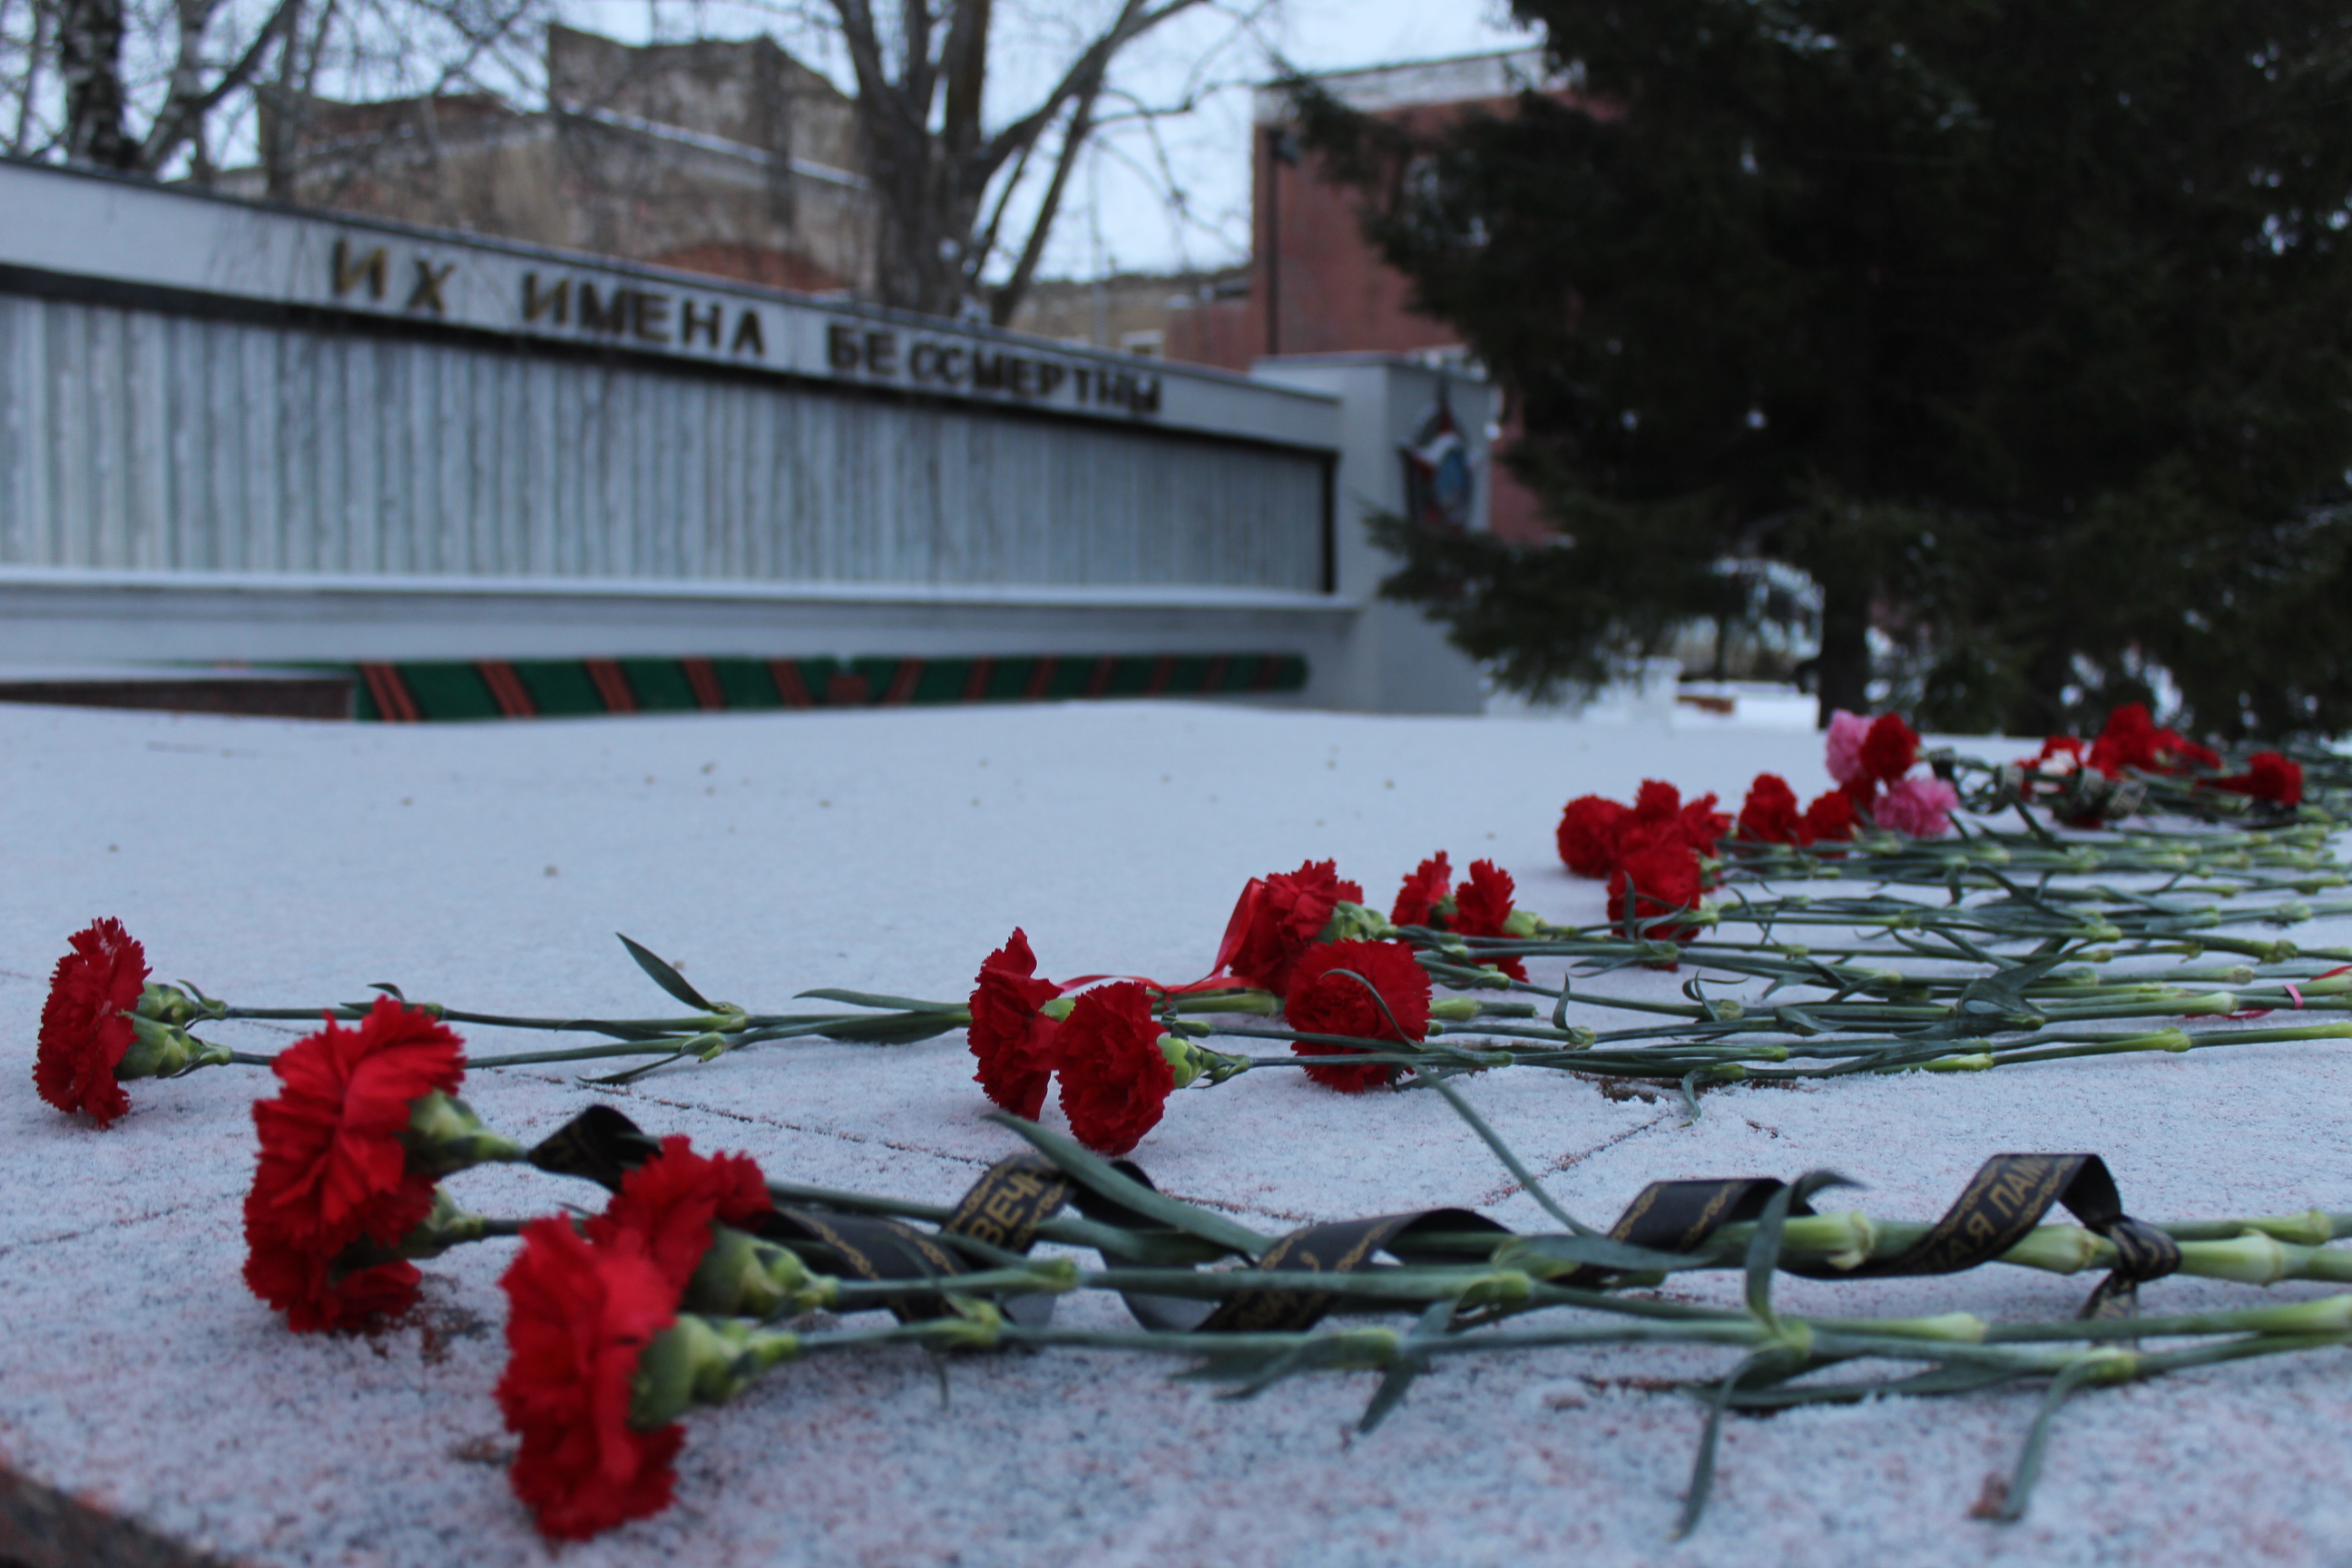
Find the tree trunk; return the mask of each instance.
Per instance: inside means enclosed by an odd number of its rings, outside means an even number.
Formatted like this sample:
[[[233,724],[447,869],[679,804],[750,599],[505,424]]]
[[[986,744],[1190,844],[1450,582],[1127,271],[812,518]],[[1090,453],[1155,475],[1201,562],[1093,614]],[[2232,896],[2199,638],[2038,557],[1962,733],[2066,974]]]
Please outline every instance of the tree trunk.
[[[125,132],[121,58],[125,25],[121,0],[65,0],[58,37],[59,67],[66,97],[65,150],[69,163],[87,167],[129,169],[135,163],[139,147]]]
[[[299,0],[290,9],[281,39],[274,80],[256,84],[257,153],[265,174],[266,194],[274,200],[291,203],[295,197],[299,140],[307,104],[300,68],[304,11]]]
[[[1868,635],[1871,590],[1868,581],[1824,582],[1821,647],[1818,663],[1818,728],[1827,729],[1832,712],[1841,709],[1857,713],[1868,712],[1870,669]]]

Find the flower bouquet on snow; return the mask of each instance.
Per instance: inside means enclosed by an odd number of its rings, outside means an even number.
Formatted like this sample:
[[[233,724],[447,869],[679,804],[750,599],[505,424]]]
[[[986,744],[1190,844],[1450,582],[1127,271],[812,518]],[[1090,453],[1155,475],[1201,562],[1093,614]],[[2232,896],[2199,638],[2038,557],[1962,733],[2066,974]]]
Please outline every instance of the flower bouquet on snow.
[[[224,1066],[274,1067],[278,1056],[236,1051],[191,1032],[211,1022],[357,1022],[371,1017],[383,996],[407,1004],[399,985],[379,983],[377,1000],[299,1007],[254,1007],[229,1005],[190,983],[153,983],[144,946],[118,920],[108,916],[74,933],[53,970],[37,1034],[33,1075],[37,1094],[51,1107],[103,1129],[130,1112],[129,1082],[184,1077],[199,1069]],[[604,1019],[494,1014],[420,1002],[412,1010],[436,1021],[602,1038],[606,1042],[471,1058],[475,1068],[651,1057],[656,1067],[681,1058],[710,1062],[747,1044],[813,1037],[890,1045],[929,1039],[962,1025],[961,1010],[925,1004],[880,1016],[866,1011],[764,1015],[704,997],[670,964],[624,935],[618,938],[640,971],[696,1014],[682,1016]],[[623,1071],[614,1081],[627,1081],[649,1069]]]
[[[1012,1347],[1173,1355],[1240,1396],[1310,1372],[1381,1374],[1359,1427],[1369,1433],[1398,1408],[1412,1383],[1453,1356],[1664,1342],[1738,1352],[1729,1376],[1690,1387],[1709,1407],[1677,1532],[1698,1522],[1724,1413],[2047,1380],[2051,1390],[2006,1495],[2006,1519],[2022,1512],[2056,1405],[2075,1387],[2352,1342],[2352,1297],[2173,1317],[2137,1317],[2139,1287],[2175,1273],[2246,1281],[2352,1279],[2352,1258],[2326,1245],[2352,1230],[2352,1214],[2154,1225],[2129,1217],[2095,1156],[1997,1155],[1937,1225],[1813,1213],[1809,1197],[1843,1182],[1832,1174],[1656,1183],[1605,1232],[1574,1219],[1452,1089],[1438,1089],[1563,1228],[1527,1237],[1452,1207],[1319,1224],[1275,1237],[1157,1191],[1135,1166],[1110,1164],[1040,1126],[1005,1119],[1036,1151],[999,1161],[952,1206],[772,1182],[750,1156],[698,1154],[685,1137],[650,1138],[608,1107],[593,1108],[530,1151],[491,1131],[452,1096],[464,1076],[460,1043],[439,1020],[385,998],[352,1030],[330,1023],[278,1058],[279,1095],[255,1107],[261,1152],[247,1205],[247,1282],[299,1332],[350,1329],[395,1319],[416,1300],[415,1258],[498,1237],[520,1243],[502,1278],[509,1358],[494,1395],[515,1447],[509,1479],[541,1533],[555,1541],[593,1537],[669,1507],[688,1412],[733,1401],[778,1367],[813,1356],[913,1346],[940,1357]],[[1795,1318],[1771,1304],[1776,1272],[1860,1279],[1954,1272],[1995,1261],[2063,1273],[2108,1271],[2074,1322],[1995,1324],[1964,1311],[1908,1318]],[[602,1209],[505,1221],[464,1215],[437,1184],[473,1165],[517,1161],[605,1189]],[[1624,1291],[1685,1269],[1746,1269],[1746,1304],[1714,1308]],[[1052,1299],[1083,1289],[1117,1293],[1136,1327],[1054,1328]],[[1808,1373],[1874,1360],[1920,1367],[1905,1379],[1805,1383]],[[1970,1224],[1993,1190],[2032,1194],[1991,1224]],[[1414,1318],[1412,1329],[1323,1325],[1333,1315]],[[1039,1241],[1097,1254],[1100,1267],[1030,1254]],[[2159,1354],[2129,1348],[2143,1334],[2168,1340]],[[2061,1203],[2081,1226],[2041,1223]]]
[[[1974,764],[1929,753],[1900,715],[1838,715],[1827,737],[1825,768],[1837,785],[1806,805],[1780,775],[1759,774],[1736,816],[1650,780],[1629,805],[1587,795],[1564,808],[1555,843],[1569,869],[1607,883],[1605,923],[1561,928],[1516,905],[1512,877],[1483,859],[1457,884],[1443,852],[1406,874],[1386,918],[1328,860],[1253,879],[1242,889],[1206,978],[1173,985],[1130,974],[1045,979],[1023,929],[988,957],[962,1003],[823,989],[801,994],[853,1010],[766,1014],[707,998],[674,966],[623,936],[636,966],[692,1014],[646,1018],[531,1017],[416,1005],[431,1020],[602,1037],[599,1042],[471,1059],[472,1068],[622,1058],[641,1060],[599,1081],[620,1085],[678,1062],[711,1063],[749,1045],[813,1037],[888,1045],[964,1030],[987,1098],[1022,1117],[1036,1117],[1053,1093],[1081,1143],[1123,1154],[1157,1125],[1174,1089],[1215,1087],[1253,1068],[1287,1066],[1341,1093],[1417,1080],[1423,1069],[1533,1066],[1679,1086],[1855,1071],[1975,1070],[1999,1063],[2336,1035],[2335,1023],[2189,1037],[2173,1018],[2249,1019],[2280,1007],[2337,1009],[2345,970],[2310,968],[2292,942],[2220,931],[2230,924],[2288,925],[2341,910],[2303,900],[2345,880],[2319,823],[2270,819],[2231,831],[2122,828],[2061,841],[2029,815],[2023,835],[1961,825],[1955,777]],[[152,984],[142,948],[117,921],[103,920],[72,937],[44,1009],[34,1077],[44,1100],[104,1127],[127,1110],[126,1081],[275,1060],[208,1042],[191,1030],[221,1019],[372,1021],[380,1002],[293,1009],[230,1006],[189,984]],[[2201,768],[2181,788],[2288,811],[2304,802],[2302,765],[2280,753],[2257,753],[2236,773],[2127,708],[2087,748],[2053,741],[2016,788],[2037,793],[2078,752],[2082,774],[2143,782],[2163,768]],[[1928,886],[1950,895],[1942,908],[1892,896],[1756,895],[1755,884],[1843,877]],[[1890,969],[1873,948],[1825,949],[1782,934],[1804,927],[1845,927],[1948,962],[1935,973]],[[2199,907],[2050,880],[2091,872],[2151,872],[2219,899]],[[1599,991],[1580,980],[1628,966],[1691,971],[1681,1003]],[[2200,956],[2210,950],[2258,962],[2169,974],[2102,969],[2120,952]],[[1566,1017],[1572,987],[1578,1005],[1652,1016],[1606,1032]],[[1528,978],[1530,958],[1567,959],[1579,972],[1555,985]],[[2162,1026],[2119,1037],[2080,1026],[2135,1016]],[[1720,995],[1724,979],[1767,983],[1754,1002]],[[1721,934],[1726,921],[1756,928],[1752,939]]]
[[[2305,768],[2279,750],[2256,750],[2231,769],[2215,751],[2154,722],[2146,705],[2132,702],[2112,710],[2099,735],[2087,742],[2073,736],[2048,736],[2037,754],[1996,767],[1956,757],[1953,763],[1985,781],[1970,804],[1981,811],[2035,802],[2074,827],[2096,827],[2140,814],[2168,813],[2216,822],[2250,822],[2271,825],[2330,818],[2330,813],[2305,805]]]
[[[1458,888],[1444,852],[1423,861],[1404,879],[1388,919],[1365,906],[1363,889],[1325,860],[1249,880],[1236,902],[1208,978],[1175,986],[1134,977],[1088,976],[1059,983],[1037,975],[1037,962],[1023,929],[983,962],[967,1007],[975,1079],[992,1102],[1024,1119],[1036,1119],[1054,1086],[1075,1138],[1097,1152],[1124,1154],[1160,1121],[1170,1093],[1198,1082],[1212,1087],[1267,1060],[1209,1049],[1200,1040],[1213,1028],[1204,1015],[1279,1016],[1285,1027],[1250,1027],[1250,1038],[1285,1043],[1310,1079],[1343,1093],[1387,1084],[1424,1058],[1426,1046],[1445,1021],[1533,1016],[1533,1005],[1433,996],[1433,975],[1407,932],[1436,943],[1449,937],[1525,938],[1544,928],[1533,915],[1515,909],[1512,878],[1487,859],[1475,862]],[[1475,967],[1481,981],[1526,980],[1524,963],[1507,953]]]

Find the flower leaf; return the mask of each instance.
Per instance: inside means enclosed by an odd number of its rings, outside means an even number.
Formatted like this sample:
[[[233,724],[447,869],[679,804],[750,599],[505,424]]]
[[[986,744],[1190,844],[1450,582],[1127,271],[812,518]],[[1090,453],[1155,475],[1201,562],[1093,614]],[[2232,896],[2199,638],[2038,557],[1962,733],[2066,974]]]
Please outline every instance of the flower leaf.
[[[864,1007],[929,1014],[960,1013],[964,1010],[964,1004],[909,998],[843,989],[823,988],[795,994],[795,999],[805,998],[829,1000]]]
[[[716,1005],[704,997],[673,967],[659,957],[624,934],[615,932],[635,961],[656,984],[675,999],[708,1013],[719,1011]]]
[[[1007,1112],[991,1112],[987,1118],[1010,1129],[1047,1156],[1068,1176],[1136,1214],[1254,1258],[1264,1253],[1272,1239],[1236,1223],[1170,1196],[1127,1177],[1108,1162],[1070,1139]]]

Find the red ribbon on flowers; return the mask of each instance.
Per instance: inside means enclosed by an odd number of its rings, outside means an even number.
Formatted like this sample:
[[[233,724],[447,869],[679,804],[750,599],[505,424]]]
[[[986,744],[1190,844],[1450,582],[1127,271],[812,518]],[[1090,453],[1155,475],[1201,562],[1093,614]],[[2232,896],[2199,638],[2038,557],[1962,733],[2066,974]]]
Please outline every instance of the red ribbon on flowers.
[[[2274,1010],[2271,1008],[2244,1009],[2226,1016],[2236,1020],[2250,1020],[2265,1016]],[[2303,994],[2294,982],[2282,982],[2283,986],[2294,999],[2294,1010],[2303,1010],[2305,1005]],[[2327,971],[2313,978],[2316,980],[2328,978],[2352,971],[2352,963]]]

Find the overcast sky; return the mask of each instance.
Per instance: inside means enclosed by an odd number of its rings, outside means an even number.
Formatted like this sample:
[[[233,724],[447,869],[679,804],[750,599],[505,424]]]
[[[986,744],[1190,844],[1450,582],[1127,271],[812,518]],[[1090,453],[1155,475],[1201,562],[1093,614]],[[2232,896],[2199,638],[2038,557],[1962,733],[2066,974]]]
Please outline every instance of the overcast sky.
[[[1249,234],[1247,83],[1266,79],[1279,58],[1308,71],[1328,71],[1524,46],[1532,37],[1511,23],[1507,6],[1484,0],[1276,0],[1246,26],[1238,18],[1243,0],[1225,0],[1174,21],[1136,45],[1113,78],[1116,86],[1157,107],[1197,98],[1196,105],[1179,116],[1108,132],[1076,179],[1043,271],[1048,276],[1091,277],[1101,272],[1224,265],[1245,257]],[[565,0],[562,12],[575,25],[633,40],[772,33],[793,54],[848,87],[845,66],[827,34],[774,0]],[[999,123],[1025,110],[1072,53],[1072,41],[1109,8],[1111,0],[1001,0],[989,104],[991,120]]]

